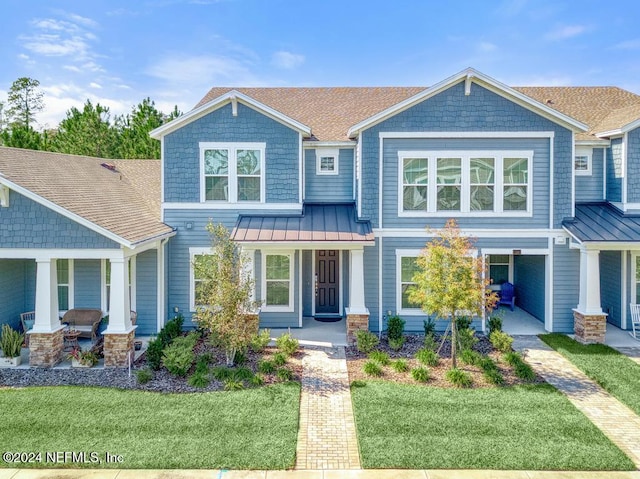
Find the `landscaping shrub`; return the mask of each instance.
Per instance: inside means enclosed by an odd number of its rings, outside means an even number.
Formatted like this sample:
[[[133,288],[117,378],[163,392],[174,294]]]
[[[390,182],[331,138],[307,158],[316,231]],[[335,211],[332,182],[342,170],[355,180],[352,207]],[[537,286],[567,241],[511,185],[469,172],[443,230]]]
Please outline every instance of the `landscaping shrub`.
[[[471,350],[476,343],[478,342],[478,338],[475,337],[475,333],[473,329],[469,328],[465,328],[459,330],[457,335],[458,343],[460,350]]]
[[[223,366],[215,366],[211,371],[212,376],[219,381],[224,381],[231,378],[233,374],[233,370],[227,367]]]
[[[274,372],[276,368],[273,362],[268,360],[261,360],[258,364],[258,371],[263,374],[270,374]]]
[[[388,318],[387,329],[387,336],[389,340],[400,340],[403,336],[405,321],[401,319],[401,317],[397,315],[393,315]]]
[[[192,349],[194,348],[199,338],[199,333],[195,332],[191,332],[185,336],[179,336],[173,339],[171,344],[172,346],[189,348]]]
[[[371,352],[379,343],[378,337],[374,334],[368,331],[363,330],[359,330],[355,332],[356,338],[356,344],[358,351],[367,354]]]
[[[409,367],[407,361],[404,359],[397,359],[391,363],[391,367],[397,372],[404,372],[408,371]]]
[[[369,360],[364,364],[363,369],[364,373],[371,376],[375,376],[378,377],[383,375],[382,367],[377,361]]]
[[[191,367],[195,359],[195,355],[191,347],[187,344],[172,344],[166,347],[163,353],[162,365],[172,374],[178,376],[185,376]]]
[[[198,388],[204,388],[208,386],[210,382],[210,379],[208,373],[204,373],[199,371],[195,371],[193,375],[190,376],[187,381],[190,386]]]
[[[273,358],[272,360],[274,365],[278,367],[283,366],[287,361],[287,357],[284,353],[280,352],[273,354]]]
[[[508,352],[503,355],[503,359],[504,359],[506,363],[513,367],[515,373],[517,377],[523,380],[528,381],[533,381],[536,379],[536,375],[530,365],[526,363],[520,354],[516,352]]]
[[[397,339],[389,339],[388,341],[390,348],[394,350],[394,351],[398,351],[401,350],[405,342],[405,337],[403,336]]]
[[[250,343],[250,346],[253,352],[258,353],[263,351],[269,343],[271,339],[270,335],[271,333],[269,329],[262,329],[258,334],[254,335]]]
[[[488,329],[489,335],[495,331],[502,331],[502,322],[503,324],[502,318],[501,318],[497,316],[493,316],[489,318],[488,323]]]
[[[428,320],[423,320],[423,326],[425,334],[425,337],[431,335],[435,335],[435,328],[436,326],[434,321],[430,318],[426,319]]]
[[[145,368],[136,371],[136,378],[138,383],[141,384],[145,384],[152,380],[153,379],[153,375],[152,371],[147,368]]]
[[[412,369],[411,374],[412,378],[417,381],[420,382],[427,382],[430,378],[430,373],[428,369],[424,367],[420,367]]]
[[[466,349],[461,352],[460,356],[460,360],[464,363],[470,365],[474,365],[479,366],[482,359],[482,356],[477,352],[470,349]]]
[[[249,383],[253,386],[262,386],[264,383],[264,378],[262,374],[258,373],[254,375],[253,375],[249,381]]]
[[[487,371],[493,370],[498,371],[498,367],[496,363],[492,358],[488,357],[484,356],[486,357],[481,357],[481,358],[478,364],[482,370],[486,372]]]
[[[424,345],[425,349],[428,349],[433,351],[436,352],[438,348],[437,342],[435,336],[433,332],[429,332],[425,337],[424,341]]]
[[[389,355],[386,353],[382,351],[374,351],[370,353],[368,357],[372,360],[377,362],[384,366],[389,365],[390,361]]]
[[[233,371],[233,378],[240,381],[245,380],[250,380],[254,375],[253,371],[251,369],[244,367],[240,367],[231,371]]]
[[[297,350],[299,346],[299,341],[292,337],[290,333],[285,333],[276,339],[276,344],[278,349],[282,352],[288,356],[293,355]]]
[[[504,378],[498,369],[489,369],[483,371],[483,376],[488,382],[497,386],[500,386],[504,384]]]
[[[149,341],[146,353],[146,360],[148,365],[154,370],[159,370],[162,364],[162,356],[165,345],[160,337],[158,337],[150,341]]]
[[[286,368],[282,367],[277,370],[276,375],[279,380],[284,382],[293,380],[293,372],[290,370]]]
[[[227,391],[235,391],[242,390],[244,389],[244,385],[242,381],[240,381],[233,379],[226,379],[224,382],[224,390]]]
[[[470,387],[472,384],[472,378],[470,374],[466,372],[456,368],[452,368],[446,372],[445,377],[449,382],[458,387]]]
[[[177,316],[167,322],[164,327],[160,331],[158,336],[162,341],[165,346],[169,344],[176,338],[181,335],[184,319],[181,313],[177,315]]]
[[[501,352],[506,353],[510,352],[512,348],[513,338],[506,333],[499,331],[494,331],[489,338],[492,344],[497,350]]]
[[[471,328],[472,320],[472,318],[465,316],[461,316],[456,318],[456,327],[458,331]]]
[[[235,365],[242,365],[246,363],[247,361],[247,357],[244,351],[240,350],[236,350],[233,361]]]
[[[2,349],[4,356],[12,358],[20,356],[22,345],[24,342],[24,334],[17,331],[7,324],[2,324],[2,332],[0,340],[0,349]]]
[[[503,360],[508,364],[513,367],[520,362],[522,358],[519,352],[510,351],[503,354]]]
[[[423,348],[418,351],[415,356],[418,361],[423,364],[430,366],[436,366],[439,362],[439,357],[437,353],[431,349]]]

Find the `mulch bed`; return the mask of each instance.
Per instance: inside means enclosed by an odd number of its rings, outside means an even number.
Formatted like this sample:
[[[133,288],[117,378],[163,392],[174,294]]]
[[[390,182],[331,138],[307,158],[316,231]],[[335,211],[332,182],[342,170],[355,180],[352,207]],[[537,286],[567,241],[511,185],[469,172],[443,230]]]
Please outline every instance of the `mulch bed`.
[[[417,352],[424,347],[424,335],[405,335],[406,341],[400,351],[395,351],[389,347],[387,339],[384,335],[379,344],[375,349],[387,353],[392,361],[401,358],[406,360],[409,367],[407,372],[397,372],[390,366],[383,366],[383,375],[379,377],[367,375],[363,370],[364,365],[368,360],[367,355],[358,351],[355,345],[346,347],[347,365],[350,383],[355,381],[374,380],[386,380],[400,383],[451,388],[455,386],[445,379],[445,374],[452,367],[451,354],[451,340],[446,339],[439,353],[440,361],[438,365],[433,367],[423,365],[414,357]],[[495,350],[485,335],[476,336],[479,341],[473,348],[473,350],[490,357],[496,361],[499,369],[504,378],[504,385],[508,386],[524,384],[532,384],[518,378],[514,373],[511,367],[502,361],[502,354]],[[484,378],[482,370],[478,367],[464,364],[458,355],[457,368],[471,374],[473,381],[472,388],[495,388],[496,386],[490,383]],[[429,370],[431,378],[425,383],[414,380],[411,375],[411,368],[424,367]],[[541,383],[545,381],[538,375],[534,383]],[[442,338],[436,334],[436,343],[440,346]]]

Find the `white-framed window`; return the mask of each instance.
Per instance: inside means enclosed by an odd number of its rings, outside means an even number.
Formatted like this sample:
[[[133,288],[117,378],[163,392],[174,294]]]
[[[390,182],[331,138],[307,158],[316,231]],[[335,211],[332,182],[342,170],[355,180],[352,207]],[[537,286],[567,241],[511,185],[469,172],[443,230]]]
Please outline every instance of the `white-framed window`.
[[[508,254],[491,254],[487,256],[489,279],[491,285],[500,285],[506,282],[510,282],[512,265],[512,256]]]
[[[261,203],[265,202],[265,143],[230,143],[200,142],[201,177],[201,202],[212,201],[230,203],[242,202]]]
[[[337,149],[318,148],[316,151],[316,174],[321,175],[338,175],[339,169],[339,150]]]
[[[411,217],[424,216],[450,216],[454,211],[456,216],[493,216],[497,213],[506,216],[532,216],[532,173],[533,151],[399,151],[398,210],[399,216]]]
[[[190,291],[190,298],[189,307],[191,312],[195,312],[197,307],[198,306],[202,305],[198,298],[198,286],[201,282],[202,278],[197,276],[195,265],[200,257],[211,255],[211,248],[205,248],[189,248],[189,253],[190,261],[189,265]]]
[[[266,251],[262,250],[262,286],[261,291],[262,299],[262,311],[270,312],[294,312],[294,263],[295,259],[294,252],[290,251]]]
[[[412,302],[409,298],[409,291],[411,287],[415,285],[413,277],[418,270],[417,259],[420,254],[420,250],[396,250],[396,310],[398,314],[409,315],[425,315],[419,305]]]
[[[581,147],[575,149],[574,164],[574,171],[577,176],[587,176],[592,174],[592,148],[587,148]]]
[[[111,286],[111,264],[109,260],[101,260],[101,283],[102,311],[108,314],[110,308]],[[136,274],[136,256],[127,259],[128,277],[129,303],[131,311],[137,309],[136,283],[134,279]]]
[[[58,307],[60,311],[67,311],[74,308],[74,285],[73,270],[74,264],[72,259],[56,259],[58,294]]]
[[[633,297],[633,302],[636,304],[640,304],[640,254],[636,254],[632,256],[633,266],[635,271],[634,272],[633,280],[635,289],[635,293]]]

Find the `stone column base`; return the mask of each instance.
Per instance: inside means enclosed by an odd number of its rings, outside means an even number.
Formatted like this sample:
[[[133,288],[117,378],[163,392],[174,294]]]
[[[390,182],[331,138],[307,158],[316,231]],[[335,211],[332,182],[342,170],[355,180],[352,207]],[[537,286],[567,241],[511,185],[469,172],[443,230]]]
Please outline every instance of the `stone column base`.
[[[606,314],[584,314],[574,309],[574,329],[576,341],[585,344],[604,343],[606,331]]]
[[[127,367],[129,363],[128,356],[134,349],[135,326],[132,330],[126,333],[103,333],[104,339],[104,362],[105,368],[112,367]]]
[[[52,367],[62,360],[63,352],[63,327],[58,330],[53,332],[42,333],[32,332],[28,332],[29,338],[29,364],[33,367]]]
[[[347,342],[350,344],[356,343],[356,339],[355,335],[356,331],[360,330],[369,331],[369,313],[361,313],[355,314],[347,312],[346,320],[347,332]]]

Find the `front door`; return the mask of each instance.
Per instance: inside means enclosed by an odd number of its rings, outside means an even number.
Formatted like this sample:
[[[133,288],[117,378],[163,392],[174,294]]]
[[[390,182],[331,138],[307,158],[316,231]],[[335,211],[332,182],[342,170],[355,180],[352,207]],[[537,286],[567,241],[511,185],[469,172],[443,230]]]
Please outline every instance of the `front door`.
[[[339,251],[337,250],[316,250],[315,269],[316,273],[315,280],[316,303],[315,308],[315,313],[319,315],[326,314],[339,314]]]

